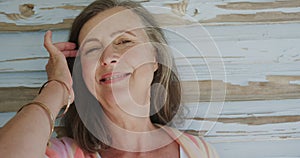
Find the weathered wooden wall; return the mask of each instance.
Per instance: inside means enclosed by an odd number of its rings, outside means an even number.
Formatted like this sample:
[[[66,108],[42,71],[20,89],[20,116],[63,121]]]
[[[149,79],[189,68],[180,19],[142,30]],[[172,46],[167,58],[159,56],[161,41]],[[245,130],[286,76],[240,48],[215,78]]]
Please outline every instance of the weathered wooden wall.
[[[289,0],[279,1],[273,0],[253,1],[227,0],[153,1],[141,1],[144,6],[158,6],[172,8],[174,12],[164,11],[154,15],[162,26],[177,33],[184,33],[191,43],[198,41],[208,44],[214,43],[220,54],[209,54],[209,52],[198,52],[186,45],[187,40],[180,38],[170,38],[170,45],[181,47],[177,49],[185,56],[174,56],[183,82],[184,100],[191,112],[199,110],[194,115],[190,114],[184,129],[193,134],[205,134],[206,138],[214,144],[222,157],[234,157],[238,154],[242,157],[300,157],[300,152],[296,147],[300,145],[300,51],[300,0]],[[25,87],[28,85],[38,87],[46,78],[44,73],[32,73],[42,71],[47,58],[47,53],[41,47],[41,41],[44,30],[53,29],[57,37],[54,41],[66,40],[67,34],[65,30],[69,28],[75,16],[86,6],[87,2],[69,0],[63,3],[58,0],[50,4],[45,1],[34,2],[35,12],[29,11],[23,15],[18,12],[17,6],[3,7],[11,2],[0,2],[1,13],[0,18],[0,43],[2,50],[0,50],[0,79],[2,88],[0,88],[0,111],[5,112],[18,110],[19,106],[29,101],[35,96],[37,89]],[[225,69],[209,69],[207,62]],[[21,41],[20,37],[32,39],[36,42]],[[207,30],[209,36],[203,37],[201,31]],[[7,86],[13,83],[18,86],[25,86],[24,88]],[[21,42],[13,44],[6,39]],[[10,75],[15,79],[8,81]],[[21,47],[13,49],[12,45]],[[7,55],[10,51],[12,55]]]

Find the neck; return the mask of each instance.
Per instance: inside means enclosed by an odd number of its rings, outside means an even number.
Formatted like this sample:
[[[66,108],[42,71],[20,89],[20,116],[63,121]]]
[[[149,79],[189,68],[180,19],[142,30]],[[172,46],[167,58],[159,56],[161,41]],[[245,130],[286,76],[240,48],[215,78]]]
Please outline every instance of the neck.
[[[129,114],[125,114],[124,112],[117,112],[115,109],[113,112],[109,112],[105,111],[105,113],[108,119],[109,123],[114,125],[125,130],[133,132],[145,132],[150,131],[156,129],[156,128],[152,123],[150,119],[150,117],[136,117]],[[121,111],[123,110],[119,110],[117,111]]]
[[[108,120],[106,121],[110,121],[110,124],[114,124],[119,127],[126,130],[136,132],[143,132],[155,129],[155,128],[151,121],[149,116],[150,110],[150,99],[144,99],[143,103],[138,104],[132,99],[120,99],[118,100],[122,100],[122,105],[121,105],[115,99],[113,95],[110,99],[104,100],[102,103],[103,110],[106,115]],[[144,98],[146,97],[142,97],[140,98]]]
[[[126,114],[123,112],[117,112],[116,110],[112,112],[108,111],[105,111],[106,116],[106,120],[112,141],[111,147],[120,150],[134,152],[142,152],[154,150],[163,146],[166,145],[166,142],[171,142],[172,138],[167,135],[163,130],[155,126],[151,121],[149,117],[136,117]]]

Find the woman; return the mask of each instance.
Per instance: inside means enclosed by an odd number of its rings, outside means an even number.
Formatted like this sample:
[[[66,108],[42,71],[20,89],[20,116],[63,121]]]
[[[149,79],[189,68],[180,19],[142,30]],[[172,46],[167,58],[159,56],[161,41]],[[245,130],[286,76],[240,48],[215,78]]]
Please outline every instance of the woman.
[[[119,2],[115,0],[98,0],[86,7],[75,20],[71,29],[69,42],[52,44],[50,30],[45,35],[44,44],[50,56],[46,69],[49,81],[42,87],[41,92],[32,102],[23,107],[14,118],[7,123],[1,130],[0,145],[0,154],[9,157],[43,157],[45,153],[49,157],[170,157],[218,157],[213,149],[201,138],[182,133],[171,127],[180,111],[181,88],[176,73],[176,68],[163,34],[149,13],[137,3],[131,2]],[[66,136],[59,139],[53,137],[47,145],[49,130],[49,119],[51,125],[53,118],[57,116],[62,107],[75,99],[74,103],[67,112],[63,119],[66,130]],[[65,57],[75,64],[69,65],[73,75],[72,79]],[[53,129],[50,125],[50,135]]]

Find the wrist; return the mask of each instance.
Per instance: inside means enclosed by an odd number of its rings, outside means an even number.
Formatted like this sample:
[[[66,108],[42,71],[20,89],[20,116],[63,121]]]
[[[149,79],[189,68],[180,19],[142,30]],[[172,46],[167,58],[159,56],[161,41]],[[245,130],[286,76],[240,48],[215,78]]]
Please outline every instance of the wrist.
[[[41,111],[45,112],[49,120],[50,128],[49,139],[50,139],[52,134],[54,130],[55,121],[55,117],[54,116],[50,110],[47,105],[43,104],[42,102],[34,101],[29,103],[28,103],[22,106],[18,111],[18,113],[25,108],[25,109],[29,107],[31,107],[31,111],[35,109],[35,111],[39,110],[39,111],[43,110]]]
[[[49,108],[53,113],[54,117],[56,117],[60,110],[63,106],[64,104],[64,100],[66,100],[66,98],[67,94],[65,94],[65,90],[62,87],[59,82],[48,82],[46,86],[43,87],[42,91],[40,91],[40,94],[33,100],[36,101],[41,102],[47,105]]]

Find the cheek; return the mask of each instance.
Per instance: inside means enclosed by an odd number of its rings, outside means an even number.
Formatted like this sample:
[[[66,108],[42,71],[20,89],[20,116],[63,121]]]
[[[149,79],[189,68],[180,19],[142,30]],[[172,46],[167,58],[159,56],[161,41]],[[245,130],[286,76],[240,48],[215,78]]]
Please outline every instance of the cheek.
[[[95,73],[96,67],[97,62],[93,62],[89,60],[83,60],[85,59],[81,60],[82,72],[82,76],[85,83],[85,84],[89,90],[92,94],[95,94]]]
[[[155,53],[151,51],[152,50],[147,47],[149,46],[143,45],[141,46],[137,46],[132,48],[125,53],[122,58],[133,67],[135,68],[135,69],[140,67],[144,65],[153,64],[156,62],[155,55]]]

